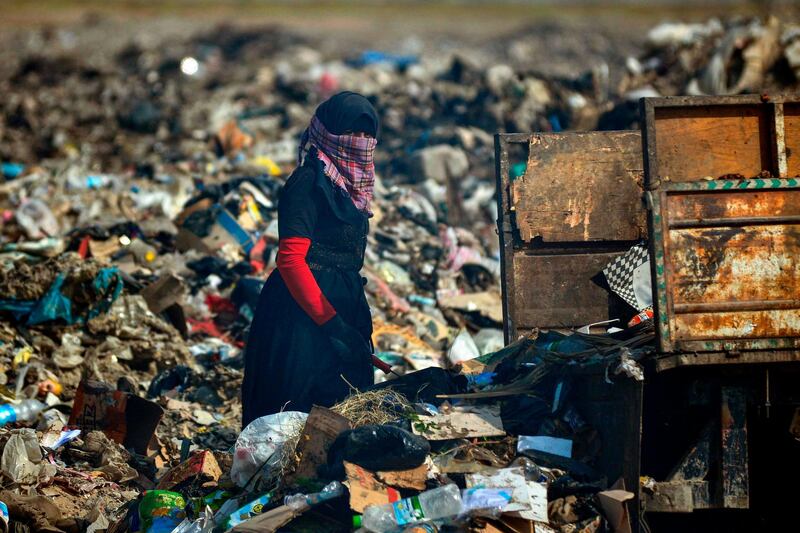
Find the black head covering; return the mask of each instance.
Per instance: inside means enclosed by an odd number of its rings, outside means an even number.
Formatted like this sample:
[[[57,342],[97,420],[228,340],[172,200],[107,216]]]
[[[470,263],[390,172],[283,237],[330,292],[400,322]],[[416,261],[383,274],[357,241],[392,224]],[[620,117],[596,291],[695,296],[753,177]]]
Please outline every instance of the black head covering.
[[[333,96],[318,106],[315,115],[332,135],[342,135],[345,131],[363,132],[377,138],[379,131],[379,119],[375,109],[366,97],[354,92],[344,91]]]

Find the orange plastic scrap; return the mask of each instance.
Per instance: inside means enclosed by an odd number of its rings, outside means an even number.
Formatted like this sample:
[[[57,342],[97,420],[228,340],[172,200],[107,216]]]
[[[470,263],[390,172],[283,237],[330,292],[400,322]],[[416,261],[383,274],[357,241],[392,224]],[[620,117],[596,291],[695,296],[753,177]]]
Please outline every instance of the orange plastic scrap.
[[[421,339],[416,335],[411,327],[407,326],[401,326],[394,324],[385,322],[376,316],[373,320],[373,332],[372,336],[373,342],[377,344],[379,337],[383,335],[393,335],[401,337],[406,340],[409,351],[423,352],[433,354],[439,354],[439,352]]]
[[[216,139],[224,153],[228,155],[234,155],[246,148],[250,147],[253,143],[253,137],[241,130],[236,121],[232,120],[224,124],[217,133]]]

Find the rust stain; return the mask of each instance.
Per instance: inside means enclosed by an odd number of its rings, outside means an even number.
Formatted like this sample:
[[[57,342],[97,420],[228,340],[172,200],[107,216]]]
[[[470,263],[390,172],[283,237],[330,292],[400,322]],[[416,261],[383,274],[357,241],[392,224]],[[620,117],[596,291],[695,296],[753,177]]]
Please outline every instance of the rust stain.
[[[800,335],[800,309],[784,309],[782,310],[756,311],[738,311],[732,312],[677,314],[672,317],[676,338],[684,340],[696,339],[763,338],[791,337]]]
[[[691,219],[705,220],[711,218],[771,217],[800,215],[800,190],[790,190],[758,191],[750,190],[738,192],[720,192],[712,194],[688,193],[670,197],[668,209],[670,220]]]
[[[676,303],[723,302],[731,301],[789,299],[796,298],[800,284],[800,227],[794,225],[776,226],[737,228],[710,228],[677,230],[670,233],[670,245],[673,252],[671,280],[675,289],[674,296]]]

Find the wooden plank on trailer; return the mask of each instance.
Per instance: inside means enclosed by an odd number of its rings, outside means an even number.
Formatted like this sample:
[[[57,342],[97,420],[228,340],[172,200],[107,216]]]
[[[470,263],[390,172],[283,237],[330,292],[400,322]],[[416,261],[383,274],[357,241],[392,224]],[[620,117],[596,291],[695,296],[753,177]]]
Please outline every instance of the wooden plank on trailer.
[[[646,237],[646,219],[642,202],[643,176],[641,137],[638,132],[620,132],[565,133],[531,134],[527,172],[511,184],[511,200],[515,223],[522,241],[528,242],[538,237],[545,242],[633,241]]]
[[[514,254],[512,276],[514,277],[517,294],[515,300],[517,307],[511,311],[515,317],[516,327],[520,329],[537,328],[571,328],[608,319],[609,313],[609,293],[590,280],[610,262],[623,252],[616,252],[557,255],[528,255],[521,251]]]
[[[651,181],[683,182],[700,180],[709,176],[716,178],[729,174],[740,174],[746,177],[757,176],[764,170],[776,173],[777,169],[773,169],[769,119],[766,106],[756,105],[720,105],[654,108],[652,133],[657,150],[652,153],[657,158],[654,165],[651,161]]]

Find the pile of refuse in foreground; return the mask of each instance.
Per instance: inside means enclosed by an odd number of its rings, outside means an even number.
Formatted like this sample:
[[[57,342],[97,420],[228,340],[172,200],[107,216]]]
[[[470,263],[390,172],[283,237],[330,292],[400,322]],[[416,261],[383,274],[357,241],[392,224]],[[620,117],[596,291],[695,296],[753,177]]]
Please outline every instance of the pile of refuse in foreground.
[[[800,29],[774,21],[712,21],[655,27],[641,56],[628,58],[623,79],[612,87],[606,64],[568,80],[497,62],[484,66],[461,54],[421,56],[367,52],[355,57],[331,57],[286,32],[228,28],[184,40],[132,43],[111,57],[85,59],[70,48],[75,36],[59,31],[28,35],[0,64],[0,204],[4,221],[0,233],[0,472],[0,516],[7,510],[17,531],[193,531],[348,530],[359,526],[374,531],[422,531],[472,527],[490,531],[605,531],[623,528],[625,493],[593,468],[603,443],[570,401],[563,365],[598,365],[613,379],[641,379],[639,364],[652,338],[646,324],[611,341],[579,334],[564,338],[550,332],[503,347],[492,132],[635,127],[635,98],[658,94],[733,92],[797,88]],[[242,351],[262,283],[274,266],[277,238],[276,204],[281,187],[294,166],[298,138],[320,100],[341,89],[359,90],[373,100],[384,124],[377,156],[379,180],[364,273],[373,317],[377,355],[403,376],[355,393],[336,408],[269,415],[241,430]],[[518,40],[509,55],[525,57],[525,39]],[[523,160],[511,168],[517,176],[526,170]]]
[[[638,362],[652,351],[652,330],[646,325],[612,343],[603,335],[545,333],[522,339],[498,352],[473,359],[456,369],[428,368],[355,392],[331,409],[315,406],[309,414],[290,410],[257,418],[239,434],[229,452],[195,448],[183,439],[178,460],[166,469],[158,439],[149,439],[163,412],[159,404],[93,380],[81,381],[67,426],[58,423],[57,404],[45,412],[38,432],[29,428],[4,430],[2,461],[6,489],[0,495],[13,520],[37,531],[143,531],[147,532],[278,531],[344,531],[361,528],[375,532],[414,531],[466,531],[595,532],[631,530],[625,502],[634,497],[621,480],[609,480],[593,466],[603,447],[596,430],[587,423],[573,403],[571,378],[564,374],[566,364],[602,367],[614,380],[635,377]],[[30,421],[35,415],[34,399],[14,406],[18,420]],[[190,402],[170,398],[179,385],[159,402],[170,411],[189,410]],[[183,378],[175,371],[161,387],[175,386]],[[98,426],[103,430],[82,431],[74,428]]]

